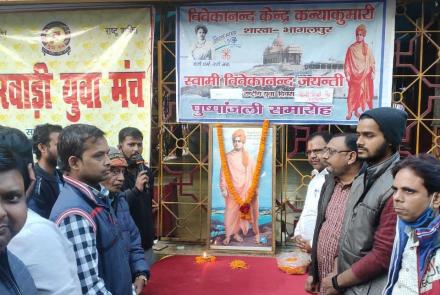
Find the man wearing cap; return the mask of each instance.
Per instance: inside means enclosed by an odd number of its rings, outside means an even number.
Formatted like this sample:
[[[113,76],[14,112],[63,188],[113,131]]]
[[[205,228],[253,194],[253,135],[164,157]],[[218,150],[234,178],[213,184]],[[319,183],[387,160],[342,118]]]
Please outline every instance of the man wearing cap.
[[[393,244],[397,216],[393,209],[392,190],[393,177],[391,169],[400,159],[398,150],[406,126],[407,114],[400,110],[388,107],[369,110],[361,115],[357,129],[358,138],[357,142],[358,150],[358,158],[367,163],[353,182],[344,216],[337,257],[335,257],[335,270],[322,281],[322,286],[326,294],[369,294],[373,295],[380,294],[385,286]]]
[[[127,166],[128,166],[124,156],[119,150],[111,146],[109,151],[110,165],[110,171],[109,175],[105,181],[100,183],[110,191],[109,198],[112,206],[114,210],[122,233],[122,237],[125,245],[125,249],[128,249],[128,255],[132,278],[135,288],[136,294],[140,294],[146,284],[150,274],[148,265],[144,257],[144,252],[141,243],[141,239],[139,231],[131,216],[128,204],[125,198],[125,194],[121,192],[121,188],[124,182],[124,174]]]

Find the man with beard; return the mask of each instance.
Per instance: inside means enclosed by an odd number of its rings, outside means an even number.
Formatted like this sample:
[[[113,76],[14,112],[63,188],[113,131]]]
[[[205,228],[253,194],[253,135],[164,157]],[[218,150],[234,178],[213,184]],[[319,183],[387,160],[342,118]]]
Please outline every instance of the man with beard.
[[[28,202],[29,208],[43,217],[47,219],[58,196],[63,183],[63,178],[61,173],[56,169],[58,156],[57,147],[58,139],[59,135],[62,130],[62,127],[58,125],[45,124],[43,125],[38,125],[35,127],[32,139],[33,151],[37,159],[35,167],[36,183],[31,197]]]
[[[125,192],[126,198],[130,208],[130,212],[139,230],[141,237],[142,246],[145,251],[145,257],[148,264],[151,265],[153,261],[153,242],[155,237],[152,208],[152,204],[154,184],[154,175],[151,169],[145,165],[141,155],[143,150],[143,135],[139,129],[132,127],[128,127],[121,129],[118,136],[119,140],[118,147],[126,159],[128,166],[124,174],[124,183],[121,190]]]
[[[324,183],[327,173],[326,167],[327,165],[323,158],[324,149],[331,138],[331,134],[328,132],[315,132],[307,139],[307,150],[306,152],[308,161],[313,168],[312,175],[313,177],[308,186],[307,192],[303,209],[300,217],[296,225],[293,239],[298,247],[302,250],[311,253],[312,241],[315,228],[318,206],[322,186]]]
[[[341,133],[333,136],[324,150],[322,157],[329,173],[323,186],[319,204],[317,204],[317,212],[316,225],[313,238],[312,261],[309,270],[309,277],[306,286],[306,290],[310,292],[315,291],[319,291],[320,282],[329,274],[333,272],[335,257],[337,256],[338,244],[342,225],[342,221],[353,181],[358,176],[362,163],[357,156],[356,134],[350,133]],[[321,288],[321,293],[325,294]]]
[[[352,294],[373,295],[380,294],[385,286],[393,244],[397,216],[393,209],[393,201],[391,197],[393,193],[392,186],[393,180],[392,169],[399,160],[399,147],[406,125],[407,114],[400,110],[388,107],[369,110],[362,114],[356,130],[358,135],[357,145],[359,158],[367,163],[362,172],[353,182],[348,201],[346,205],[334,271],[321,281],[321,286],[327,294]]]

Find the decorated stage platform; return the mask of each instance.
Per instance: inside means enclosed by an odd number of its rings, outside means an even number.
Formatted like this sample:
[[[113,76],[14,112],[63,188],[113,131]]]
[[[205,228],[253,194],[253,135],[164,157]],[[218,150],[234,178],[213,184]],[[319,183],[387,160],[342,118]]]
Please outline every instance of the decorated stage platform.
[[[202,264],[195,263],[195,256],[182,256],[178,255],[165,258],[155,263],[152,268],[152,277],[142,294],[145,295],[206,295],[235,294],[258,295],[296,295],[309,294],[304,291],[304,287],[307,275],[289,275],[278,269],[276,259],[272,257],[228,256],[217,256],[216,261]],[[233,260],[243,260],[246,264],[248,268],[238,269],[232,269],[230,265]]]

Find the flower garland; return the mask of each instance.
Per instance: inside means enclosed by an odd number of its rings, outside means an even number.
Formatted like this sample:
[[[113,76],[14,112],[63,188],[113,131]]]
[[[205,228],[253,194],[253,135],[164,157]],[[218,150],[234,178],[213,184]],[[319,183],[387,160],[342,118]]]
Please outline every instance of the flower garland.
[[[265,150],[265,146],[269,127],[269,121],[265,120],[262,127],[262,132],[260,140],[256,167],[253,176],[251,185],[247,192],[245,200],[243,200],[237,192],[233,184],[232,179],[227,161],[226,156],[224,145],[223,129],[221,124],[216,124],[219,147],[221,162],[222,171],[223,171],[228,191],[232,197],[235,202],[239,205],[240,215],[240,219],[251,220],[250,211],[250,204],[255,196],[257,188],[259,183],[260,173],[263,163],[263,159]]]

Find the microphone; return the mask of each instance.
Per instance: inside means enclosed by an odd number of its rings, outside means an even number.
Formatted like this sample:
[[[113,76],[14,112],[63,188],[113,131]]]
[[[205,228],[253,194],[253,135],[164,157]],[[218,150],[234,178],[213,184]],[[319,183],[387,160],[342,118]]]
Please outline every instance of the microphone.
[[[137,173],[138,175],[145,170],[144,162],[145,164],[145,162],[141,154],[137,154],[134,160],[136,164],[137,168]],[[146,182],[144,187],[144,191],[148,191],[147,190],[149,187],[149,182]]]
[[[144,160],[141,154],[140,154],[136,155],[136,156],[134,160],[136,164],[137,168],[137,170],[138,174],[142,172],[143,170],[144,172]]]

